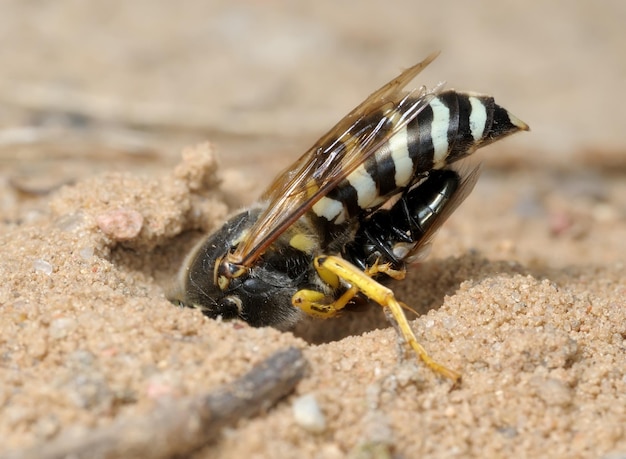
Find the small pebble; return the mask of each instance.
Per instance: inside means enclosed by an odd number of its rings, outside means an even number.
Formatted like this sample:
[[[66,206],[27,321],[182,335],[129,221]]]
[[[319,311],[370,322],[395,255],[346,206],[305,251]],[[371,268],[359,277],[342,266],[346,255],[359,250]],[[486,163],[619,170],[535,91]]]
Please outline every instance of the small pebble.
[[[56,226],[60,228],[61,230],[70,232],[79,230],[83,228],[85,224],[85,217],[83,212],[79,211],[63,215],[56,220]]]
[[[97,224],[103,233],[115,240],[120,241],[125,241],[135,238],[140,232],[142,228],[144,220],[143,216],[137,211],[125,208],[120,208],[108,211],[101,214],[96,217]]]
[[[86,261],[90,260],[94,255],[94,248],[91,246],[87,246],[80,249],[79,254],[82,259]]]
[[[74,318],[62,317],[53,320],[50,324],[49,329],[49,336],[54,339],[63,339],[76,328],[77,324]]]
[[[314,395],[309,394],[296,398],[293,403],[292,408],[295,420],[298,425],[308,431],[314,433],[320,433],[324,431],[326,427],[325,417],[320,408]]]
[[[33,268],[37,271],[42,273],[48,275],[48,276],[52,274],[54,268],[52,264],[44,260],[40,259],[37,259],[33,261]]]

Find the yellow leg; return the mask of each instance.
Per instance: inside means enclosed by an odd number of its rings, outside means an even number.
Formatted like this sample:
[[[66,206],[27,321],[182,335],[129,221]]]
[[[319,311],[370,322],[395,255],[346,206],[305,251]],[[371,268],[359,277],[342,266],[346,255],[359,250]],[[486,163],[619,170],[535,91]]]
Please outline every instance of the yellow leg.
[[[359,288],[355,286],[351,287],[337,299],[316,290],[306,289],[299,290],[292,298],[292,304],[306,313],[311,316],[322,319],[335,317],[359,292]],[[368,277],[372,277],[379,273],[383,273],[392,278],[398,280],[404,279],[406,271],[392,269],[389,263],[379,264],[377,260],[374,265],[367,268],[364,272]],[[337,288],[341,282],[338,276],[334,273],[316,264],[315,267],[322,280],[332,287]],[[402,307],[410,310],[407,305],[401,303]]]
[[[377,274],[383,273],[395,280],[401,280],[405,278],[406,273],[406,269],[398,270],[392,269],[390,263],[380,264],[379,264],[378,259],[373,265],[365,270],[365,274],[369,277],[372,277]]]
[[[359,291],[356,287],[351,287],[337,299],[332,298],[319,291],[304,289],[297,291],[292,298],[292,304],[309,315],[314,317],[323,319],[335,317]]]
[[[418,342],[405,316],[401,305],[396,299],[392,291],[370,278],[373,267],[366,273],[360,270],[347,261],[337,256],[320,256],[315,259],[314,263],[317,270],[330,272],[352,286],[346,293],[353,291],[352,297],[358,290],[382,306],[388,308],[397,323],[404,338],[425,364],[436,372],[456,382],[460,379],[460,374],[447,368],[433,360]]]

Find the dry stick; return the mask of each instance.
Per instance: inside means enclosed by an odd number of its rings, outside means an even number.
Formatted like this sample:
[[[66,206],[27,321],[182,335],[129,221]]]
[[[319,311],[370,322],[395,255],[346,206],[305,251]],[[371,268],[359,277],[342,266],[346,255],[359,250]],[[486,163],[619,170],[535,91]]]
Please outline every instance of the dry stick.
[[[111,425],[84,435],[80,438],[64,436],[48,444],[40,444],[32,448],[9,455],[6,459],[39,458],[43,459],[64,458],[119,458],[123,457],[166,458],[187,454],[215,439],[224,427],[232,425],[242,418],[252,416],[269,408],[292,391],[297,383],[303,378],[307,364],[300,350],[292,347],[276,353],[256,366],[248,373],[234,382],[206,395],[192,397],[163,406],[146,416],[133,419],[123,419]]]

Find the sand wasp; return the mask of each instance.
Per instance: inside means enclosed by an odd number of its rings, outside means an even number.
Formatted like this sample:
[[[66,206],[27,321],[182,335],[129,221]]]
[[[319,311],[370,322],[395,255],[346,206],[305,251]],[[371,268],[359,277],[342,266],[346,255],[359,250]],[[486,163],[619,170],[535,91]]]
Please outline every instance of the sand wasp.
[[[364,296],[388,309],[405,340],[426,364],[441,375],[456,380],[459,374],[435,362],[417,341],[403,312],[403,305],[381,281],[403,278],[407,264],[419,257],[435,232],[472,189],[478,176],[478,169],[457,169],[451,165],[481,147],[528,127],[488,96],[451,90],[404,89],[438,54],[432,54],[373,93],[312,146],[304,155],[275,179],[256,204],[236,215],[192,250],[180,270],[177,291],[170,298],[186,306],[198,308],[209,317],[238,318],[254,326],[271,326],[287,330],[306,314],[321,318],[333,317],[358,296]]]

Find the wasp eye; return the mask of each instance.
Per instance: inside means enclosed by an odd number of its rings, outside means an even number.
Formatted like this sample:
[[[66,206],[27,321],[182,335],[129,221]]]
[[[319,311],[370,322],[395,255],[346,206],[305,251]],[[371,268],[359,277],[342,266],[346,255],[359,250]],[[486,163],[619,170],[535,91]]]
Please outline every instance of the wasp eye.
[[[239,317],[242,309],[242,302],[240,298],[236,296],[227,296],[219,300],[216,305],[215,311],[215,316],[221,316],[225,320],[233,319]]]
[[[256,278],[249,278],[245,280],[242,286],[245,292],[256,295],[267,293],[271,286],[263,280]]]

